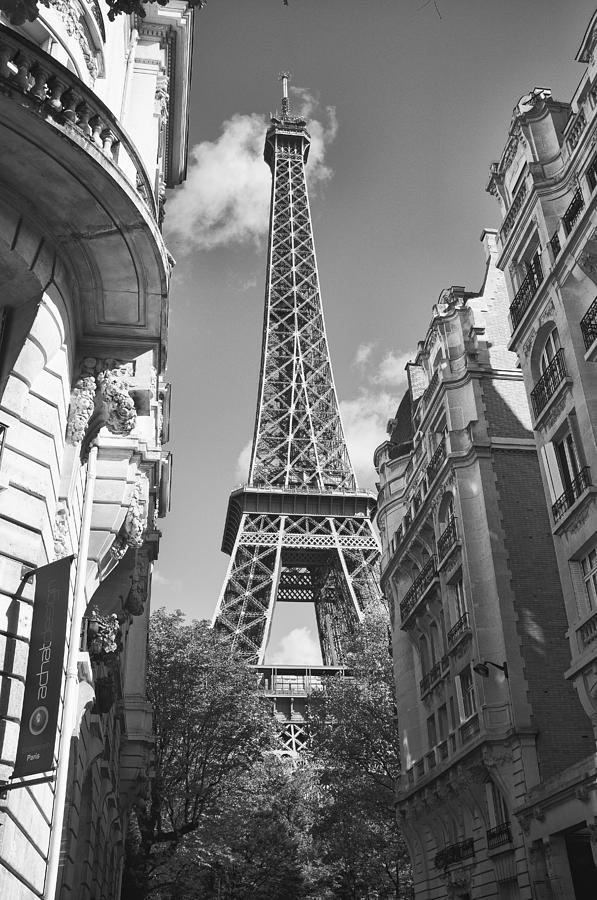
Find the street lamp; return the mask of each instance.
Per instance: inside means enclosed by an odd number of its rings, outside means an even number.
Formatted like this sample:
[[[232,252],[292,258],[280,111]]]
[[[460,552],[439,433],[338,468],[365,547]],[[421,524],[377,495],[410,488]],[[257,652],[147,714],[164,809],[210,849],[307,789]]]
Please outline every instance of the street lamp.
[[[503,672],[506,679],[509,678],[508,668],[506,660],[502,665],[488,660],[484,660],[474,664],[472,667],[474,672],[485,678],[489,677],[489,665]]]

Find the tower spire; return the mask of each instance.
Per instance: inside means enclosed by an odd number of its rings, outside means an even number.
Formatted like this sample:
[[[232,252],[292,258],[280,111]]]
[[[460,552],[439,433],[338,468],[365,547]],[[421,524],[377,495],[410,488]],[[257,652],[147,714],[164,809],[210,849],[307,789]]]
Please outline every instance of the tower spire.
[[[314,603],[324,666],[344,664],[343,637],[361,619],[365,606],[379,594],[378,577],[379,545],[370,520],[376,504],[372,495],[358,489],[346,445],[332,373],[322,307],[305,174],[310,138],[304,120],[290,116],[288,101],[288,73],[283,73],[282,117],[273,117],[265,138],[264,157],[273,174],[260,380],[248,484],[231,493],[222,547],[232,558],[214,617],[214,626],[231,641],[232,648],[252,662],[262,666],[275,604],[284,601]]]
[[[282,84],[282,89],[283,93],[282,100],[282,119],[289,118],[290,112],[288,89],[288,84],[291,77],[291,72],[285,71],[280,73],[278,77]]]

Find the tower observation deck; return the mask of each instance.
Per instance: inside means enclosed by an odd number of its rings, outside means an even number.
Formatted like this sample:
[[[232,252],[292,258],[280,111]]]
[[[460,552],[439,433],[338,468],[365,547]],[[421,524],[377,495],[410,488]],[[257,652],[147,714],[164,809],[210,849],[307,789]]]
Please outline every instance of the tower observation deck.
[[[262,353],[257,408],[248,483],[230,495],[222,548],[232,556],[214,616],[214,626],[230,641],[233,651],[259,667],[263,666],[275,604],[289,600],[314,604],[324,668],[344,665],[343,637],[355,627],[368,603],[379,595],[378,575],[379,543],[370,521],[376,505],[373,495],[358,489],[345,442],[331,366],[324,323],[305,174],[310,142],[305,120],[291,115],[288,97],[288,75],[283,75],[282,112],[273,116],[265,138],[264,157],[272,172],[272,185]]]

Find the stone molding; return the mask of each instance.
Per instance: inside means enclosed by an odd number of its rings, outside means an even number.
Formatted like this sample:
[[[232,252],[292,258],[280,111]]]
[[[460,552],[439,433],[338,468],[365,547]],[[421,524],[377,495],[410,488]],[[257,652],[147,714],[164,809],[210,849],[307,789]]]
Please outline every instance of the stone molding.
[[[67,423],[66,436],[67,443],[73,445],[89,442],[104,424],[111,433],[118,435],[129,435],[135,427],[137,416],[133,400],[129,393],[132,364],[112,358],[99,359],[94,357],[86,357],[81,364],[81,371],[72,391]]]
[[[124,556],[129,548],[139,549],[143,546],[148,517],[147,506],[148,489],[149,485],[147,475],[140,472],[137,477],[123,525],[110,550],[111,558],[119,560]]]

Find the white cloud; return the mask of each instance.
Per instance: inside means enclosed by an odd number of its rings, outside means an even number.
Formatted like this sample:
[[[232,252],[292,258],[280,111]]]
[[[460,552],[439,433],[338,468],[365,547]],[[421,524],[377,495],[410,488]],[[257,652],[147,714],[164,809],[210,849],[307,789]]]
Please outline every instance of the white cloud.
[[[268,655],[268,664],[305,665],[321,665],[321,653],[318,639],[313,636],[310,629],[306,627],[299,627],[291,630],[288,634],[281,637],[272,653]]]
[[[357,397],[340,402],[340,410],[351,460],[360,488],[373,489],[377,478],[373,464],[373,455],[376,447],[386,439],[386,428],[388,420],[394,415],[398,403],[407,386],[405,366],[412,357],[411,353],[395,353],[389,350],[376,365],[373,359],[374,344],[360,344],[355,355],[355,365],[360,369],[367,384],[361,388]]]
[[[236,467],[236,480],[241,483],[246,483],[248,480],[248,476],[251,457],[252,444],[252,440],[249,440],[241,450],[238,457]]]
[[[361,370],[365,368],[372,354],[375,345],[372,341],[371,343],[364,343],[359,345],[355,354],[354,365]]]
[[[183,253],[196,248],[203,249],[258,241],[266,234],[268,227],[271,175],[263,159],[264,136],[269,123],[264,115],[254,114],[236,114],[223,123],[221,136],[216,141],[205,141],[191,148],[187,180],[169,199],[166,223],[169,236],[180,238],[181,245],[176,252]],[[295,87],[294,92],[299,101],[298,112],[306,117],[312,140],[306,176],[311,187],[330,178],[333,172],[324,162],[327,147],[337,133],[337,124],[334,107],[326,107],[324,122],[314,117],[318,103],[305,89]]]
[[[394,414],[397,403],[396,398],[386,391],[376,392],[363,388],[357,398],[340,402],[340,411],[343,423],[350,457],[360,488],[373,490],[377,478],[373,464],[373,456],[375,449],[386,437],[387,420]]]

